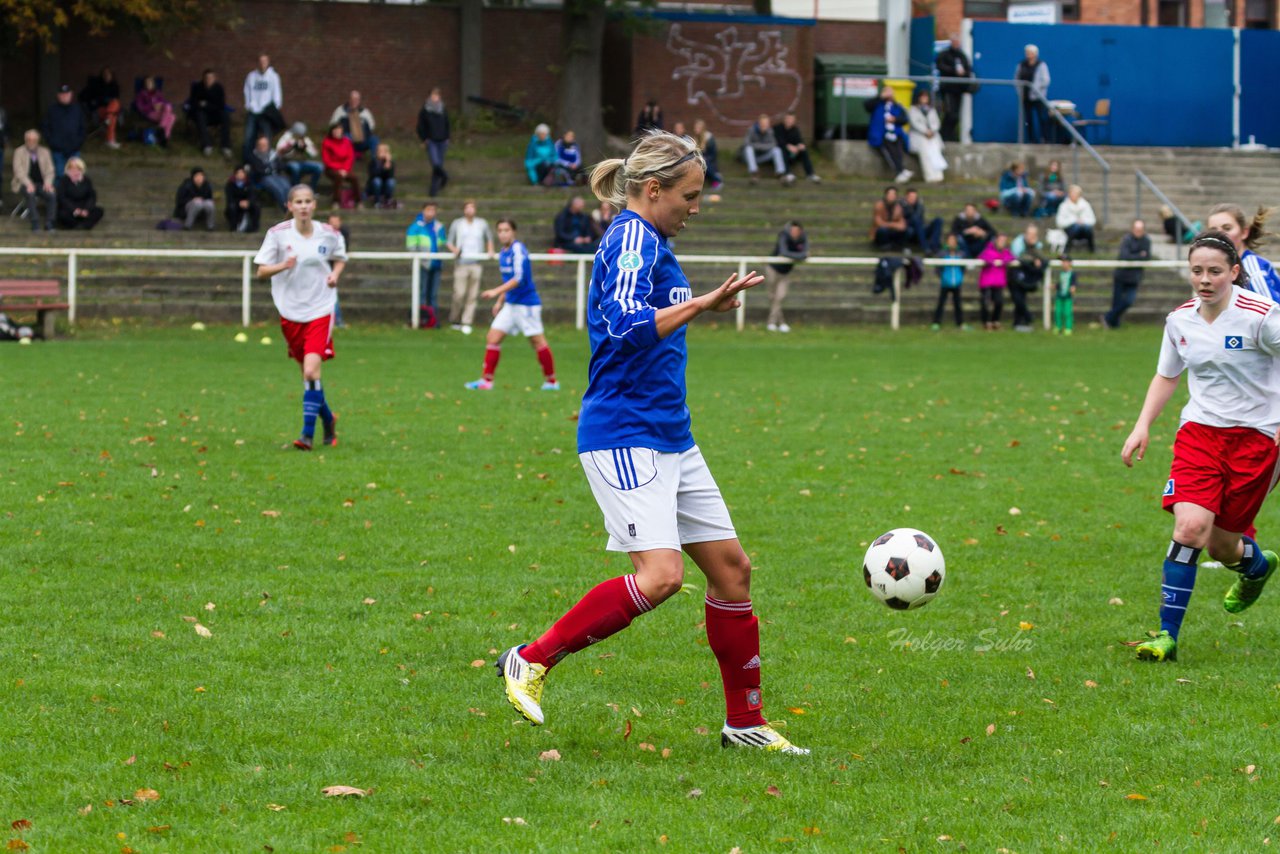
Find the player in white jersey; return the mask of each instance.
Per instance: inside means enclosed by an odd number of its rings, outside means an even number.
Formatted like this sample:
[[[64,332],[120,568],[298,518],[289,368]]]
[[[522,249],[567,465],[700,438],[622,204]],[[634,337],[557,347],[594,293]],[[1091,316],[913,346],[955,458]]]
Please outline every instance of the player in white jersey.
[[[1207,222],[1207,228],[1224,232],[1232,242],[1239,256],[1245,280],[1244,286],[1258,294],[1280,302],[1280,278],[1270,261],[1255,251],[1270,235],[1265,229],[1265,223],[1272,209],[1259,207],[1253,218],[1248,220],[1242,207],[1232,203],[1220,203],[1211,208]]]
[[[1170,475],[1164,490],[1163,506],[1174,515],[1173,535],[1163,565],[1161,629],[1155,636],[1135,644],[1140,660],[1175,660],[1178,635],[1196,579],[1198,557],[1205,548],[1213,558],[1240,575],[1223,599],[1224,609],[1235,614],[1255,602],[1278,563],[1276,553],[1262,550],[1251,535],[1253,521],[1277,480],[1280,434],[1280,306],[1241,287],[1244,273],[1233,241],[1222,231],[1207,231],[1193,241],[1188,257],[1194,298],[1168,315],[1156,371],[1134,428],[1120,454],[1127,467],[1146,455],[1151,424],[1171,398],[1184,371],[1188,376],[1190,397],[1181,414]]]
[[[316,418],[322,420],[324,445],[337,445],[336,416],[328,407],[321,382],[321,364],[334,356],[332,333],[337,284],[346,264],[346,247],[341,233],[329,225],[316,223],[313,219],[316,203],[312,189],[303,183],[291,188],[286,201],[293,218],[270,228],[255,259],[258,279],[271,279],[273,300],[280,314],[282,330],[288,346],[288,356],[300,364],[304,382],[302,431],[293,446],[301,450],[312,450]]]

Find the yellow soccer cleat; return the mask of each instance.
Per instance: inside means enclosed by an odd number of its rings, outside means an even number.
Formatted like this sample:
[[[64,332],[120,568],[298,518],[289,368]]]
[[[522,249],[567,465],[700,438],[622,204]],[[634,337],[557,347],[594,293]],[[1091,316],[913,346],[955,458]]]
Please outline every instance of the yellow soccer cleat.
[[[534,726],[544,724],[544,717],[540,704],[547,668],[543,665],[526,661],[520,654],[525,645],[520,645],[509,649],[500,656],[496,664],[499,674],[504,680],[507,698],[515,709]]]
[[[769,725],[765,724],[746,728],[735,728],[727,725],[723,727],[721,735],[721,747],[748,747],[773,752],[795,755],[809,755],[811,750],[796,746]]]

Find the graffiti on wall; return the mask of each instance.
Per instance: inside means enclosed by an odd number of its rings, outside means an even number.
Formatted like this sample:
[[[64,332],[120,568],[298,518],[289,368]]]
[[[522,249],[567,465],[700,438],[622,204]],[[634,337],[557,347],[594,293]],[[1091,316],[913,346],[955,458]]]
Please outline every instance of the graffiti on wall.
[[[794,111],[798,105],[803,87],[801,75],[787,63],[789,48],[783,43],[781,30],[760,31],[753,40],[740,40],[737,28],[730,26],[716,34],[710,42],[698,41],[684,37],[680,23],[671,25],[666,46],[668,51],[681,58],[684,63],[672,71],[673,80],[685,80],[687,104],[709,109],[717,119],[727,124],[744,127],[751,125],[761,110],[761,95],[768,93],[768,104],[775,106],[784,102],[783,111]]]

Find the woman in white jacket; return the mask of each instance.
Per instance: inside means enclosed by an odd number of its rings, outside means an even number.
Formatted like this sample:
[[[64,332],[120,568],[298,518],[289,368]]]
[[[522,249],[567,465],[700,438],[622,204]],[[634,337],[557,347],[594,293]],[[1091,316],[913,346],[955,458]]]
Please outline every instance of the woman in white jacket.
[[[1095,242],[1094,227],[1096,223],[1096,217],[1092,205],[1082,196],[1082,188],[1078,185],[1070,185],[1067,197],[1059,206],[1056,216],[1056,226],[1066,233],[1068,250],[1073,242],[1086,241],[1090,253],[1095,252]]]
[[[925,182],[936,183],[943,180],[947,165],[943,152],[944,144],[940,130],[941,120],[937,111],[933,106],[929,90],[921,89],[916,94],[915,102],[909,111],[909,136],[910,150],[916,154],[919,160]]]

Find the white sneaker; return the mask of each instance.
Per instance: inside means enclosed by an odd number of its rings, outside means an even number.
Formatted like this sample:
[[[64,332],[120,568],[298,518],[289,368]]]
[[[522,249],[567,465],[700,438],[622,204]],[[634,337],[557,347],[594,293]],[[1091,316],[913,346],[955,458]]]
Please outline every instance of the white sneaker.
[[[796,176],[790,173],[786,173],[779,176],[780,182],[785,186],[791,186],[795,184]]]
[[[468,335],[472,334],[472,326],[464,324],[460,328],[461,334]]]
[[[777,331],[781,333],[788,333],[792,330],[787,323],[778,324]]]
[[[808,176],[808,180],[809,180],[813,183],[821,183],[822,179],[817,173]]]
[[[895,181],[900,183],[908,181],[914,176],[914,172],[908,169],[904,169],[895,177]]]
[[[122,146],[119,142],[115,141],[109,141],[105,143],[107,147],[112,150],[119,150]]]
[[[811,750],[796,746],[770,726],[765,725],[743,728],[735,728],[727,725],[722,728],[721,747],[748,747],[773,752],[795,755],[809,755]]]
[[[766,328],[770,332],[776,332],[780,329],[777,324],[769,323]]]

